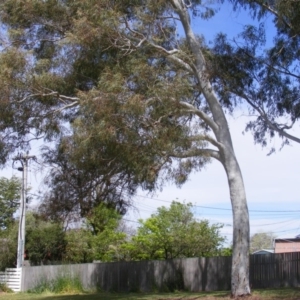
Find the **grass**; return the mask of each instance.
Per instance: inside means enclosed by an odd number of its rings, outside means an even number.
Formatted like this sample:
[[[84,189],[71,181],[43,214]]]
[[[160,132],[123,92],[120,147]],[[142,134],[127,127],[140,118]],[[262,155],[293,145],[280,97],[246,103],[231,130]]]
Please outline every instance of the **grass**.
[[[8,293],[12,293],[13,292],[6,284],[2,283],[0,283],[0,294],[1,292]]]
[[[131,300],[170,300],[227,300],[232,299],[230,296],[228,291],[223,292],[197,293],[182,292],[168,293],[154,293],[150,294],[142,293],[88,293],[56,294],[46,292],[42,294],[23,293],[13,294],[0,294],[0,300],[72,300],[115,300],[119,299],[122,300],[126,299]],[[279,300],[283,299],[290,300],[300,300],[300,289],[294,288],[283,288],[281,289],[273,289],[255,290],[252,295],[246,298],[248,300]]]
[[[37,284],[33,289],[29,291],[29,293],[38,294],[46,293],[63,294],[79,294],[84,292],[84,290],[81,282],[78,276],[72,276],[69,274],[63,274],[65,275],[61,275],[56,278],[52,280],[47,280],[47,278],[41,278],[40,280]]]

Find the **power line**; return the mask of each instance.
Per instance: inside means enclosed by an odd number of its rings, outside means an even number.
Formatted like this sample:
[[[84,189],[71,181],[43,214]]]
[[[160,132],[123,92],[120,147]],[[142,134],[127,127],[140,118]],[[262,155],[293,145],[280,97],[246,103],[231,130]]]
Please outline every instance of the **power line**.
[[[290,219],[288,220],[287,220],[279,222],[271,223],[267,224],[255,225],[251,225],[251,227],[262,226],[266,226],[279,224],[291,222],[299,219]]]
[[[262,210],[247,210],[250,212],[269,213],[300,213],[300,210]],[[209,209],[215,210],[232,211],[232,209],[230,208],[225,208],[215,207],[196,205],[192,205],[195,207]],[[145,196],[141,195],[135,195],[135,196],[143,198],[150,199],[156,201],[168,203],[172,203],[174,201],[171,201],[155,198]]]
[[[121,219],[126,221],[135,223],[140,224],[138,221],[129,220],[124,218]]]

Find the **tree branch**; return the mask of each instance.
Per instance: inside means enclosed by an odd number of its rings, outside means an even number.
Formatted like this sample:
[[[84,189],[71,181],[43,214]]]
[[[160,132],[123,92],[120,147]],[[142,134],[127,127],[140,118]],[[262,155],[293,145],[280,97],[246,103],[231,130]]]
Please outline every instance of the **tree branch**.
[[[187,71],[191,73],[193,73],[194,72],[192,67],[187,63],[181,59],[176,56],[175,54],[180,53],[181,51],[177,49],[167,50],[165,48],[155,44],[148,41],[147,42],[147,43],[157,50],[165,55],[166,57],[167,58],[172,61],[178,65],[182,67]]]
[[[54,113],[63,111],[64,110],[77,106],[79,103],[78,101],[73,101],[75,102],[70,103],[59,108],[53,111]]]
[[[219,151],[211,149],[203,149],[193,148],[189,150],[184,152],[177,152],[171,153],[170,152],[169,157],[184,158],[197,157],[201,156],[214,158],[221,162],[221,157]]]
[[[135,38],[131,37],[139,44],[135,45],[134,45],[128,37],[124,36],[123,37],[124,41],[126,41],[125,44],[128,47],[130,47],[130,45],[136,49],[140,47],[145,43],[159,51],[161,53],[169,59],[176,63],[178,65],[179,65],[189,72],[193,73],[193,69],[189,64],[185,62],[181,59],[176,56],[175,54],[182,52],[181,51],[177,49],[168,50],[161,46],[157,45],[152,42],[149,41],[145,35],[131,28],[127,20],[124,21],[126,27],[130,32],[136,36],[139,36],[139,38]],[[126,51],[130,53],[129,48],[127,48]]]
[[[251,101],[247,95],[239,93],[236,93],[238,96],[246,100],[246,101],[253,109],[257,111],[269,128],[277,132],[280,136],[285,137],[298,143],[300,143],[300,138],[297,137],[286,132],[284,129],[288,129],[292,127],[290,126],[282,126],[280,129],[280,125],[275,122],[272,122],[268,117],[264,110],[258,106],[252,101]]]
[[[268,3],[262,3],[262,4],[260,3],[264,8],[273,14],[285,24],[288,28],[293,29],[292,25],[289,23],[283,18],[279,15],[277,11],[272,8],[268,5],[266,4]]]
[[[212,137],[208,135],[203,135],[199,134],[201,135],[191,136],[190,135],[189,140],[194,141],[200,141],[204,140],[210,143],[214,146],[218,148],[220,150],[224,149],[224,146]]]
[[[193,105],[183,101],[180,101],[179,103],[181,107],[186,108],[188,111],[189,112],[193,113],[203,120],[214,132],[218,130],[218,126],[207,114],[200,110],[194,107]]]

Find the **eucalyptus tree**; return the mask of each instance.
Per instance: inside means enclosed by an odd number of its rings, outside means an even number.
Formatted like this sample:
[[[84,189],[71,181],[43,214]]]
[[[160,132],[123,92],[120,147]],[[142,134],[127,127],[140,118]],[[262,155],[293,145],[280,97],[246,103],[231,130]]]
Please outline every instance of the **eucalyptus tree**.
[[[5,39],[2,56],[12,75],[5,82],[1,88],[9,107],[16,104],[19,113],[24,119],[21,132],[10,124],[19,133],[18,137],[28,136],[32,129],[37,136],[45,135],[46,140],[61,135],[61,142],[70,137],[78,145],[72,148],[73,162],[85,170],[85,156],[81,151],[92,151],[88,156],[95,168],[101,169],[104,163],[114,168],[99,174],[106,180],[105,173],[117,176],[130,174],[131,178],[129,190],[133,192],[138,185],[151,190],[163,185],[166,180],[172,180],[179,185],[184,183],[192,170],[198,171],[212,159],[218,160],[223,166],[227,176],[233,213],[232,295],[237,296],[250,294],[249,275],[249,218],[245,190],[241,171],[234,150],[228,125],[222,105],[226,104],[218,94],[209,68],[210,56],[203,39],[195,34],[191,26],[191,15],[207,18],[215,13],[211,8],[202,6],[201,1],[168,0],[128,1],[93,0],[89,1],[24,0],[20,1],[1,1],[1,21],[6,27],[9,37]],[[13,55],[23,62],[16,67],[13,60],[5,61],[5,55]],[[182,38],[177,36],[177,27],[182,27]],[[17,113],[11,117],[18,119]],[[69,121],[71,125],[63,127]]]
[[[237,103],[248,104],[249,113],[257,117],[249,122],[246,129],[253,131],[255,141],[265,146],[269,139],[277,133],[282,139],[284,145],[292,141],[300,143],[300,136],[292,129],[299,127],[300,109],[300,101],[299,97],[300,87],[300,78],[299,67],[300,57],[299,53],[300,39],[300,2],[290,0],[284,1],[240,0],[232,0],[236,9],[245,8],[257,22],[257,26],[251,25],[244,26],[244,30],[232,43],[225,34],[220,34],[216,37],[215,44],[211,52],[213,59],[211,67],[214,74],[214,80],[218,83],[219,97],[234,107]],[[265,26],[266,20],[272,19],[274,26],[269,23]]]

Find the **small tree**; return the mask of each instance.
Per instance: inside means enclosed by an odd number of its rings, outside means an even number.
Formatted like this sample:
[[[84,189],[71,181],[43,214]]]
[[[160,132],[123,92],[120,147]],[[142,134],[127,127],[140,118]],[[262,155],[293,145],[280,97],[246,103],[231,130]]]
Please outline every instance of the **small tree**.
[[[210,225],[207,220],[197,221],[193,216],[191,203],[185,204],[173,201],[170,208],[162,207],[158,208],[156,213],[146,220],[140,220],[140,225],[137,232],[137,235],[133,237],[131,242],[125,246],[132,252],[132,259],[166,259],[186,257],[201,257],[214,256],[220,254],[220,248],[225,239],[220,234],[219,230],[223,226],[219,224]]]

